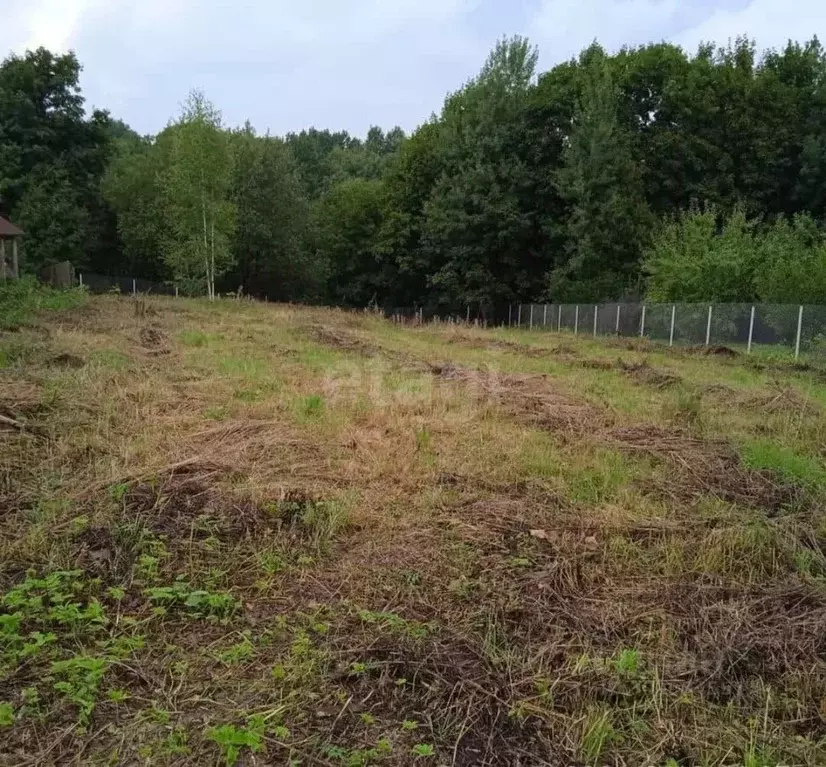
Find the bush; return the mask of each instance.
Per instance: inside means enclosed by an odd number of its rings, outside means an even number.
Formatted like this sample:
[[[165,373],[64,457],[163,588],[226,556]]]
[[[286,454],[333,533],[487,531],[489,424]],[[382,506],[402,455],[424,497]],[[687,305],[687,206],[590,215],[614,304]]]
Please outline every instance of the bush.
[[[791,220],[782,217],[771,223],[760,226],[757,221],[748,219],[742,209],[737,209],[723,221],[714,207],[694,208],[663,224],[644,257],[644,269],[648,276],[648,299],[654,301],[707,302],[826,303],[826,242],[815,221],[807,214],[797,215]]]
[[[753,277],[755,262],[755,224],[747,219],[742,209],[736,209],[718,228],[718,211],[710,205],[703,210],[694,208],[663,224],[644,257],[644,270],[648,275],[648,298],[653,301],[700,301],[733,302],[750,301],[754,299]]]
[[[36,313],[41,310],[60,310],[75,307],[85,302],[86,294],[83,289],[77,288],[59,290],[39,282],[36,278],[28,276],[17,280],[7,280],[0,283],[0,329],[13,330],[30,323]]]

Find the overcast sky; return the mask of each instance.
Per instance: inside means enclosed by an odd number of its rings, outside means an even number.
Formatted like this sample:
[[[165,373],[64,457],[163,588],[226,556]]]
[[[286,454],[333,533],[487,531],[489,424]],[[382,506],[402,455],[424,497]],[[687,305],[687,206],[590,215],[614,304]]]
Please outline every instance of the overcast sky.
[[[106,108],[142,133],[157,133],[177,111],[190,88],[202,88],[232,125],[249,118],[259,131],[279,134],[313,125],[363,134],[372,123],[388,128],[398,124],[408,131],[440,109],[445,95],[476,73],[499,36],[525,34],[540,48],[540,69],[571,57],[595,39],[610,48],[666,39],[694,50],[700,41],[724,42],[746,32],[761,48],[781,46],[790,38],[804,41],[816,34],[826,43],[826,0],[486,0],[0,0],[0,56],[43,45],[54,50],[75,49],[84,67],[82,83],[88,106]]]

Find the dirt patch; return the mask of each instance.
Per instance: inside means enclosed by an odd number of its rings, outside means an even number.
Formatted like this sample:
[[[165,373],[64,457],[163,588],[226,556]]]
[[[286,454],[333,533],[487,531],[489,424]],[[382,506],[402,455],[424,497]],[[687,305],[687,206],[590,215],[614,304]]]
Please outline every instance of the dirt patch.
[[[390,632],[378,637],[353,622],[330,643],[346,664],[363,663],[371,669],[366,675],[342,674],[340,682],[347,690],[358,712],[369,712],[378,719],[387,718],[394,722],[419,719],[421,711],[439,711],[440,728],[446,727],[451,731],[452,755],[450,763],[459,767],[554,764],[561,763],[562,749],[549,738],[540,719],[533,717],[514,717],[510,703],[512,683],[505,671],[488,662],[473,641],[445,630],[418,642]],[[351,741],[360,737],[360,729],[342,716],[332,723],[335,740]],[[409,754],[412,745],[399,743],[399,750]],[[422,739],[423,733],[414,733],[411,743]],[[336,719],[331,709],[329,718]]]
[[[365,357],[375,357],[379,352],[379,347],[374,344],[365,341],[347,331],[327,326],[316,325],[309,328],[307,332],[312,339],[329,347],[342,350]]]
[[[664,389],[680,383],[681,379],[679,375],[671,371],[653,367],[645,360],[638,363],[627,363],[620,359],[615,363],[615,367],[621,371],[627,376],[636,382],[659,389]]]
[[[150,356],[157,356],[170,354],[171,350],[167,336],[161,329],[151,326],[141,328],[139,336],[140,345],[145,353]]]
[[[541,374],[499,374],[494,371],[476,370],[446,362],[430,365],[431,372],[442,380],[463,382],[478,401],[489,401],[508,414],[526,424],[549,430],[571,433],[582,433],[606,421],[606,415],[586,403],[578,402],[550,388],[548,376]]]
[[[764,510],[772,515],[787,507],[798,504],[805,499],[802,489],[786,482],[773,472],[765,470],[757,471],[745,467],[732,447],[726,441],[697,439],[679,431],[668,431],[652,424],[612,428],[603,435],[606,440],[629,452],[647,454],[667,462],[671,470],[667,478],[657,483],[657,491],[680,502],[691,502],[709,494],[726,501]]]
[[[770,390],[750,393],[743,399],[743,403],[746,407],[756,409],[768,413],[782,413],[793,414],[803,417],[815,417],[820,414],[821,409],[818,403],[810,398],[805,396],[797,389],[776,383]]]
[[[264,529],[277,527],[277,517],[247,500],[234,498],[222,492],[207,480],[195,475],[173,475],[154,485],[145,482],[139,483],[129,489],[124,498],[124,506],[128,515],[141,518],[153,533],[168,536],[170,540],[186,542],[191,539],[201,540],[212,537],[228,542],[236,542]]]
[[[85,361],[80,357],[67,353],[62,353],[50,359],[47,363],[51,366],[66,369],[77,369],[81,368],[85,365]]]
[[[610,370],[614,368],[613,363],[607,360],[593,359],[580,360],[580,366],[587,369],[602,370]]]
[[[712,356],[720,358],[733,359],[739,357],[740,353],[729,347],[722,345],[715,346],[701,346],[691,347],[690,349],[693,353],[702,355],[703,356]]]

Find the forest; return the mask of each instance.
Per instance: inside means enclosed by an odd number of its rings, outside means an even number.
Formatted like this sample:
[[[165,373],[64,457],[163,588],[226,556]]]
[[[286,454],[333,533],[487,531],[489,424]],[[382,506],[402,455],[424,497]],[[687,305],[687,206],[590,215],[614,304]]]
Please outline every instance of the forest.
[[[181,110],[157,136],[141,136],[105,110],[87,114],[79,82],[81,64],[73,53],[57,54],[42,48],[6,58],[0,67],[0,212],[24,229],[23,268],[30,272],[67,258],[80,270],[175,283],[186,293],[212,296],[233,291],[274,300],[357,306],[415,306],[498,305],[519,301],[675,300],[826,303],[826,54],[817,39],[762,52],[746,37],[722,47],[707,43],[692,54],[666,42],[608,52],[594,42],[575,59],[538,74],[536,48],[517,36],[499,41],[476,76],[446,96],[441,109],[411,133],[374,127],[363,138],[321,127],[280,136],[260,135],[251,124],[228,126],[204,93],[192,91]]]

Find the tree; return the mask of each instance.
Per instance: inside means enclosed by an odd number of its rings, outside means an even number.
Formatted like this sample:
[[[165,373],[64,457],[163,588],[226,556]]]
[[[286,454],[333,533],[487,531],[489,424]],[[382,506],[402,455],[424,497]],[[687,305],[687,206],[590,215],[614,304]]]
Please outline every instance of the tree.
[[[168,231],[163,243],[164,258],[177,280],[190,287],[205,285],[208,297],[215,298],[215,280],[230,267],[232,262],[231,239],[234,229],[236,210],[230,199],[230,188],[232,176],[232,160],[228,136],[221,126],[220,114],[200,92],[192,91],[178,122],[169,128],[171,145],[169,163],[162,178],[161,193]]]
[[[644,197],[640,165],[633,155],[631,140],[618,115],[620,95],[602,51],[594,48],[582,55],[591,58],[586,63],[581,97],[574,116],[571,135],[565,147],[562,167],[556,176],[559,192],[571,205],[567,228],[569,260],[548,274],[547,296],[556,301],[593,301],[612,297],[617,298],[635,291],[640,257],[653,221]]]
[[[714,206],[708,206],[703,210],[695,208],[663,224],[654,237],[644,259],[644,270],[648,277],[648,298],[653,301],[716,302],[739,302],[752,301],[756,298],[754,282],[757,242],[755,234],[756,222],[748,219],[743,209],[739,208],[721,221],[718,211]]]
[[[167,130],[155,139],[137,137],[133,134],[126,134],[117,140],[113,158],[102,181],[102,191],[105,199],[117,215],[117,225],[122,244],[121,258],[112,267],[110,274],[136,275],[155,280],[165,279],[170,275],[163,258],[165,224],[160,180],[165,172],[170,156],[171,133]]]
[[[377,267],[379,263],[376,254],[376,240],[382,218],[382,187],[380,182],[361,179],[348,179],[334,186],[316,203],[313,213],[315,247],[319,256],[326,262],[329,272],[329,295],[336,302],[352,306],[364,306],[378,297],[386,286]]]
[[[232,191],[232,200],[237,212],[237,225],[233,245],[235,269],[227,278],[242,286],[245,293],[281,300],[292,300],[317,296],[323,285],[324,273],[304,246],[309,212],[296,163],[288,146],[279,139],[257,136],[248,124],[232,136],[232,146],[234,157]]]
[[[772,303],[801,303],[826,304],[826,239],[809,214],[797,214],[792,219],[782,218],[775,221],[758,243],[754,273],[755,291],[760,301]]]
[[[436,292],[435,302],[445,304],[483,304],[509,302],[536,289],[542,271],[536,241],[538,230],[537,212],[532,202],[534,177],[523,127],[530,89],[535,73],[537,51],[523,38],[500,41],[489,56],[478,77],[447,99],[440,121],[440,151],[442,171],[425,206],[425,219],[422,232],[422,251],[429,268],[429,286]]]
[[[14,218],[27,233],[24,243],[24,266],[34,270],[47,263],[70,259],[81,269],[93,263],[104,263],[119,247],[112,217],[101,198],[99,184],[109,158],[110,143],[108,114],[96,112],[86,120],[78,79],[81,67],[73,52],[60,56],[41,48],[21,56],[11,55],[0,66],[0,212]]]

